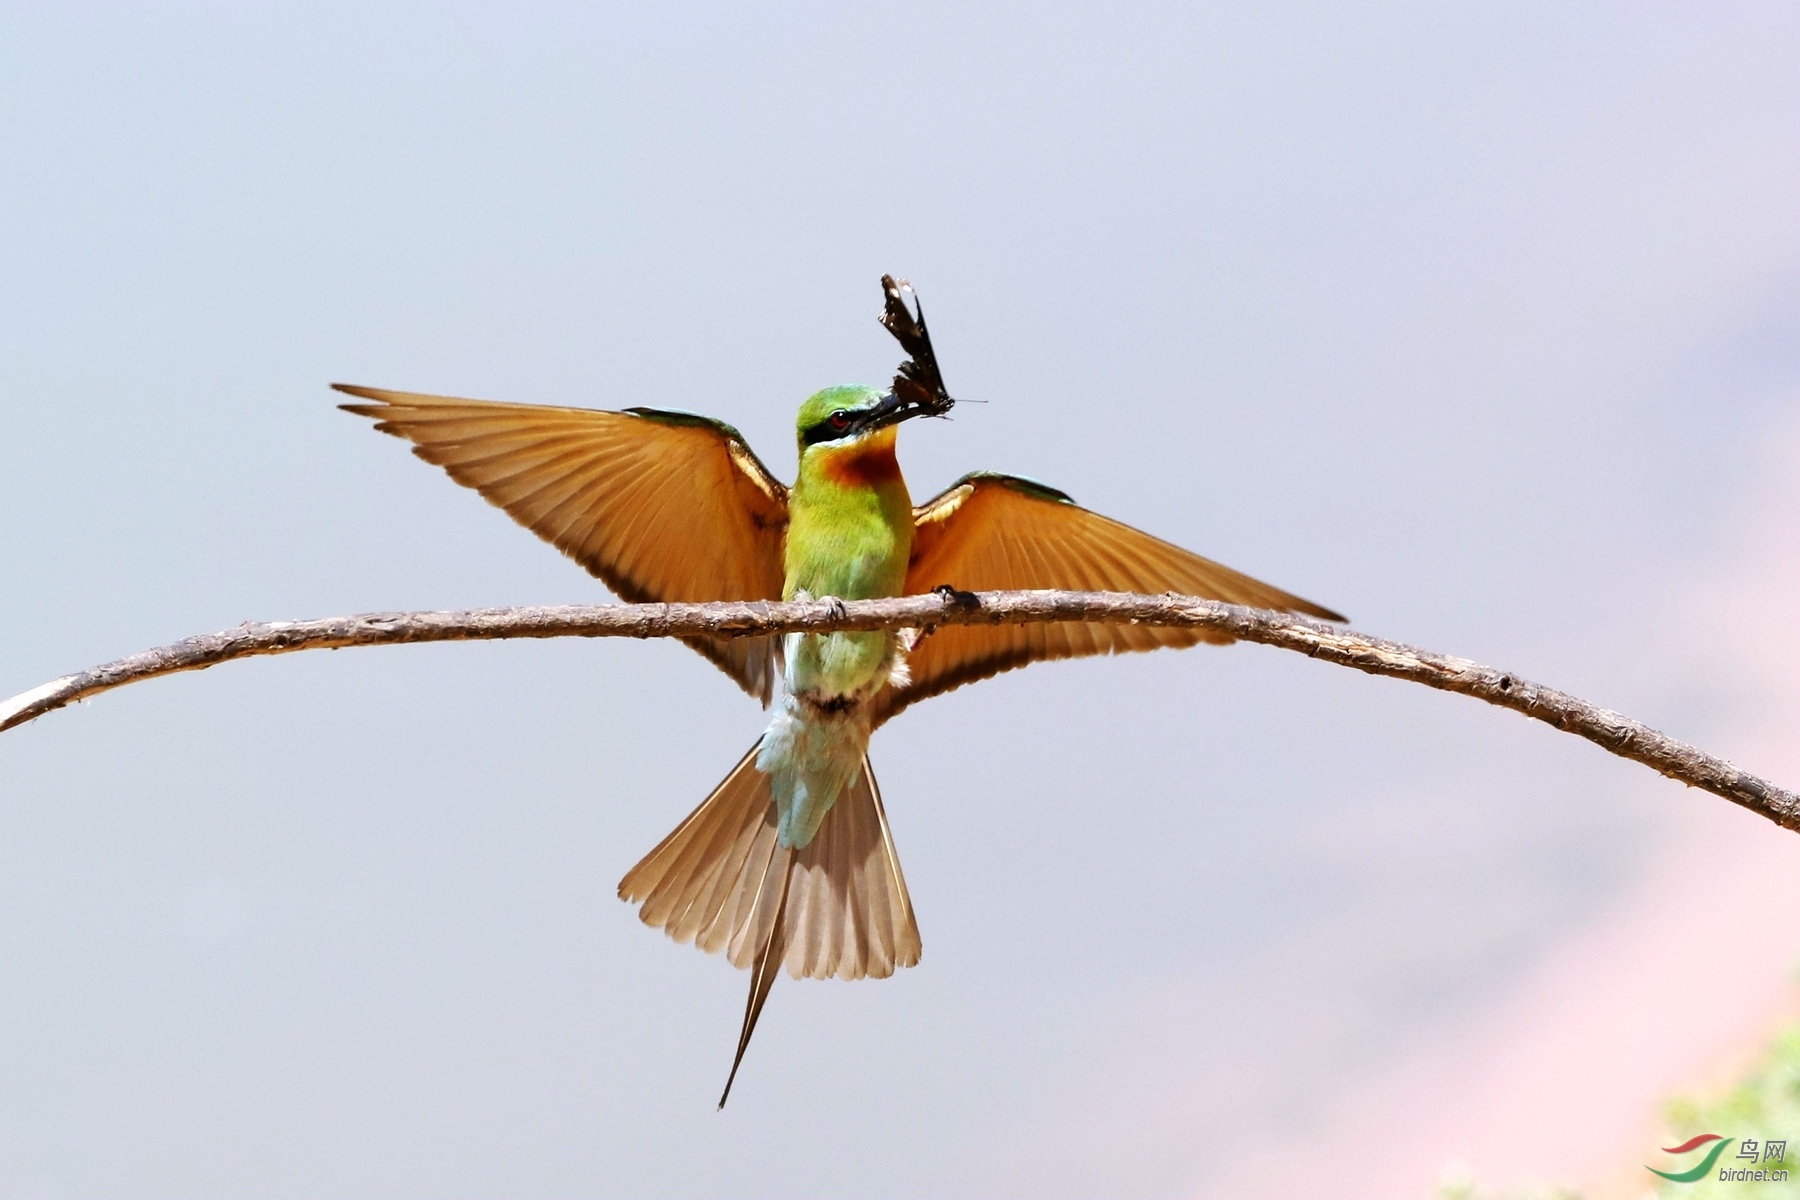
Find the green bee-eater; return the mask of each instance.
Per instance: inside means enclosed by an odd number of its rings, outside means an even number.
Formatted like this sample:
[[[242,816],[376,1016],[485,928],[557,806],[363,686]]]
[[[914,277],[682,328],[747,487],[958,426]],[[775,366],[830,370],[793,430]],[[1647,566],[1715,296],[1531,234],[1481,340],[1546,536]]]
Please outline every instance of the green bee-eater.
[[[614,412],[479,401],[334,385],[369,402],[342,406],[367,417],[568,554],[627,602],[889,597],[949,587],[965,591],[1046,588],[1187,594],[1341,620],[1331,611],[1084,509],[1060,491],[1014,476],[976,472],[915,508],[894,455],[898,424],[917,415],[942,415],[950,406],[922,319],[906,309],[901,285],[884,276],[884,322],[910,355],[891,387],[833,386],[806,399],[798,415],[799,472],[791,490],[778,482],[730,425],[689,413],[642,408]],[[620,897],[640,903],[643,921],[754,972],[727,1095],[779,966],[795,977],[883,977],[920,959],[920,936],[866,750],[872,731],[913,702],[1033,661],[1231,640],[1211,630],[1075,623],[944,627],[926,636],[857,632],[688,641],[767,707],[783,683],[769,728],[711,795],[622,879]]]

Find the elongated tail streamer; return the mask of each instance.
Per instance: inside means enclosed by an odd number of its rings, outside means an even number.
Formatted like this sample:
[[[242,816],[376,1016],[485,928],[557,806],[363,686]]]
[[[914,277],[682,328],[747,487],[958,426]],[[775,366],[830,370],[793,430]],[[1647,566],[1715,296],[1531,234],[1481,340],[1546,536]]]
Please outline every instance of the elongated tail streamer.
[[[788,853],[773,921],[753,969],[744,1020],[732,1067],[717,1107],[723,1110],[746,1050],[785,954],[786,946],[786,911],[794,867],[794,857]]]

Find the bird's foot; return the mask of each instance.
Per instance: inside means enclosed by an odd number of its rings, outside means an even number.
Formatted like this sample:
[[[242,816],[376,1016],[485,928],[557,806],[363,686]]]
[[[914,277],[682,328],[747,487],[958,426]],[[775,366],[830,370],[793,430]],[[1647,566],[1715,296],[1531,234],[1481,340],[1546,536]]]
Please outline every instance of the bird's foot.
[[[977,608],[981,605],[978,595],[974,592],[959,589],[949,584],[940,584],[932,589],[933,593],[943,599],[952,607],[965,608]]]

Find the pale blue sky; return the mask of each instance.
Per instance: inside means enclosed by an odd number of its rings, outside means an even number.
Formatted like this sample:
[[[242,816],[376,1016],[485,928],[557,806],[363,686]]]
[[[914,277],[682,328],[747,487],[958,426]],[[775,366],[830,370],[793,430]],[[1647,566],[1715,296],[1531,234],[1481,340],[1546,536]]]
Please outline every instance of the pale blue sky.
[[[875,320],[884,270],[916,282],[953,391],[988,403],[904,433],[901,458],[919,497],[978,466],[1032,474],[1093,507],[1348,612],[1367,630],[1501,663],[1698,738],[1719,722],[1733,681],[1695,679],[1647,650],[1725,536],[1726,505],[1800,376],[1800,18],[1790,4],[1639,5],[769,8],[465,7],[11,7],[0,13],[0,556],[0,694],[130,650],[253,618],[600,598],[600,586],[496,511],[332,407],[331,379],[533,402],[687,407],[731,420],[787,475],[794,407],[820,385],[885,380],[896,354]],[[926,945],[922,966],[886,983],[778,985],[727,1112],[712,1113],[743,1006],[743,975],[643,928],[612,888],[750,744],[763,715],[710,666],[676,645],[559,642],[312,654],[146,684],[0,739],[0,1192],[24,1195],[1160,1195],[1203,1188],[1233,1152],[1305,1138],[1353,1083],[1511,977],[1629,880],[1674,808],[1709,801],[1504,712],[1253,647],[1036,667],[909,711],[873,747]]]

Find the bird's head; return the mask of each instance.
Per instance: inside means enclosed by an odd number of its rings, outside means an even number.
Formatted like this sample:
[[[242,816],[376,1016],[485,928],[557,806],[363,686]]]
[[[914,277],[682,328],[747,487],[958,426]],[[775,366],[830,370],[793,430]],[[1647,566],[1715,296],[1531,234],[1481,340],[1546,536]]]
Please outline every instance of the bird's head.
[[[912,285],[885,275],[881,278],[885,304],[880,320],[908,354],[886,393],[868,386],[840,386],[825,389],[808,398],[801,407],[796,425],[802,461],[817,447],[828,453],[844,450],[887,450],[893,445],[895,425],[915,416],[944,416],[955,403],[944,386],[920,306],[908,307],[905,298]]]
[[[814,447],[848,448],[855,445],[865,445],[877,438],[891,441],[893,427],[909,418],[927,414],[927,408],[868,386],[838,386],[825,389],[808,398],[801,406],[797,421],[797,434],[802,457]]]

